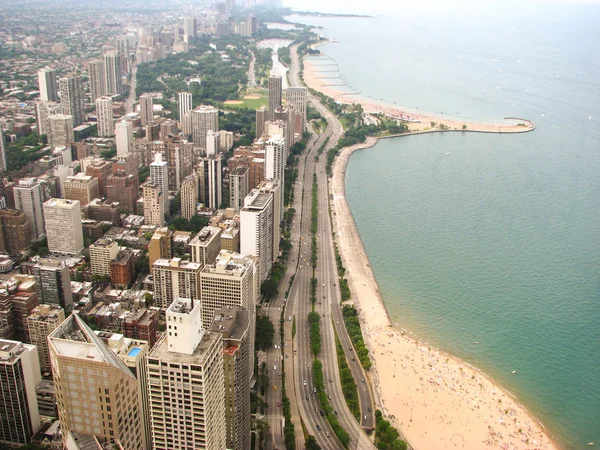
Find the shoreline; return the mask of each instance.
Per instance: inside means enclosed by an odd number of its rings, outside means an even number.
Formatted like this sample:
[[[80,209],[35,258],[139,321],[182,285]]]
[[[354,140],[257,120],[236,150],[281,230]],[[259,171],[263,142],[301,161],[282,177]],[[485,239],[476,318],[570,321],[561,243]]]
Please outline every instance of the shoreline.
[[[413,449],[479,448],[494,447],[509,449],[559,449],[557,445],[548,434],[543,424],[519,402],[514,394],[503,388],[485,373],[455,356],[431,346],[414,335],[391,322],[350,209],[345,197],[345,173],[350,156],[356,151],[370,148],[377,144],[380,138],[370,137],[363,143],[344,148],[335,160],[330,188],[335,238],[346,271],[346,275],[352,294],[352,301],[357,309],[363,335],[374,367],[367,374],[373,389],[376,405],[399,430]],[[396,136],[398,137],[425,133],[418,132]]]

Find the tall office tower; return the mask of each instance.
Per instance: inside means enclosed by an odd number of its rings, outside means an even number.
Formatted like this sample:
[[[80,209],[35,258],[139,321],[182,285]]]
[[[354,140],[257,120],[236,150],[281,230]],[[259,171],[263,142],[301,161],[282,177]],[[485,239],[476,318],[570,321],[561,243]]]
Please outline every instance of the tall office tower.
[[[99,184],[97,179],[79,172],[77,175],[67,177],[62,186],[63,194],[64,198],[70,200],[75,200],[79,201],[81,205],[85,206],[90,203],[94,199],[100,197],[99,190]]]
[[[180,122],[180,127],[182,132],[186,137],[191,136],[193,132],[192,129],[192,112],[188,111],[181,117]]]
[[[142,187],[143,207],[145,223],[147,225],[163,226],[165,219],[163,193],[162,187],[154,184],[150,181],[145,183]]]
[[[198,263],[203,267],[210,264],[213,264],[220,251],[221,247],[220,243],[221,227],[206,226],[190,241],[189,245],[191,250],[191,261]]]
[[[59,114],[48,116],[49,131],[48,140],[50,147],[57,147],[62,146],[70,148],[71,143],[75,140],[73,128],[73,118],[71,115]]]
[[[173,232],[167,227],[162,227],[156,229],[148,245],[148,249],[149,267],[152,267],[155,261],[159,259],[171,259],[172,255],[172,238]]]
[[[110,264],[117,256],[119,252],[119,248],[118,243],[110,239],[106,239],[100,238],[95,243],[90,245],[89,250],[91,271],[94,275],[110,277]]]
[[[206,151],[206,139],[208,131],[218,131],[218,110],[212,106],[202,105],[191,111],[192,123],[192,136],[194,145]]]
[[[249,311],[235,306],[228,306],[216,310],[210,330],[216,333],[220,333],[222,337],[223,349],[225,385],[226,437],[226,448],[239,450],[251,448],[250,440],[251,436],[251,423],[249,386],[253,367],[250,364],[250,353],[254,353],[250,346],[250,325],[251,317]]]
[[[61,101],[63,114],[72,116],[73,120],[73,127],[79,126],[85,119],[83,82],[81,76],[71,76],[67,77],[59,78],[59,86],[61,94]]]
[[[44,101],[37,101],[36,104],[36,113],[38,132],[39,135],[47,135],[49,138],[50,130],[49,117],[57,114],[61,114],[62,108],[59,103]]]
[[[30,443],[31,439],[40,428],[40,419],[35,387],[41,380],[41,376],[36,346],[9,340],[0,340],[0,396],[3,400],[0,404],[0,443],[10,447],[19,447]]]
[[[208,131],[206,139],[206,156],[215,156],[219,152],[220,146],[220,132]]]
[[[127,73],[130,71],[129,66],[129,59],[130,51],[129,40],[126,36],[117,38],[116,43],[117,50],[121,57],[121,66],[122,72]]]
[[[281,222],[283,219],[283,199],[282,184],[276,180],[265,180],[259,185],[258,190],[264,194],[271,194],[273,197],[273,243],[272,247],[273,253],[272,257],[274,262],[278,257],[279,255],[280,229]]]
[[[121,55],[116,50],[106,51],[103,57],[105,69],[106,94],[115,95],[122,95],[123,93],[122,71],[121,62]]]
[[[170,142],[166,143],[166,148],[164,152],[168,163],[168,169],[169,189],[174,191],[179,190],[184,178],[194,172],[193,167],[195,163],[193,144],[185,141],[179,141],[175,142]]]
[[[198,201],[198,179],[195,173],[186,177],[181,185],[181,216],[189,220],[196,212],[196,208]]]
[[[105,345],[118,356],[121,361],[126,365],[137,380],[139,388],[140,414],[144,443],[144,448],[150,448],[151,438],[151,434],[148,399],[147,374],[146,356],[149,349],[149,342],[142,340],[128,338],[121,334],[104,331],[95,331],[96,334]]]
[[[46,234],[48,242],[48,248],[50,252],[71,255],[79,254],[84,248],[81,207],[80,202],[76,200],[60,199],[53,198],[43,204]]]
[[[201,305],[199,301],[185,298],[177,298],[166,310],[167,330],[147,356],[148,371],[149,399],[151,415],[154,450],[191,449],[222,450],[226,447],[226,433],[223,350],[220,334],[204,330],[201,326]],[[174,379],[177,379],[177,389],[171,387]]]
[[[256,125],[255,129],[256,133],[256,139],[260,139],[264,132],[264,125],[268,118],[268,110],[264,105],[256,110]]]
[[[111,351],[77,314],[72,314],[56,329],[48,336],[48,343],[56,394],[61,430],[65,437],[71,432],[87,433],[106,440],[118,439],[126,450],[141,450],[145,448],[143,427],[141,421],[139,384],[134,375],[115,353]]]
[[[248,32],[250,36],[250,37],[255,35],[257,31],[257,17],[252,14],[248,16],[247,22]]]
[[[2,233],[4,240],[4,251],[11,255],[17,254],[31,246],[32,235],[30,227],[30,223],[27,217],[23,211],[8,209],[2,209],[0,212],[0,225],[2,229]]]
[[[103,60],[95,60],[90,62],[88,66],[90,89],[91,99],[93,103],[97,98],[104,97],[106,94],[105,64]]]
[[[6,170],[7,169],[6,152],[4,137],[4,135],[1,126],[0,129],[0,172],[2,172]]]
[[[43,195],[41,186],[38,180],[34,178],[27,178],[19,181],[19,184],[13,188],[15,200],[15,207],[24,213],[30,225],[31,239],[33,241],[37,240],[43,236],[45,232],[44,225],[44,219],[42,207],[43,199]]]
[[[233,132],[222,130],[220,130],[219,133],[220,134],[219,141],[219,147],[221,151],[228,151],[232,148],[233,144]]]
[[[39,363],[40,369],[43,373],[51,372],[51,366],[47,338],[65,319],[65,314],[64,309],[57,305],[53,305],[41,304],[34,308],[32,312],[27,318],[29,333],[29,342],[37,347],[38,351]]]
[[[155,305],[164,309],[179,297],[191,298],[195,300],[200,300],[200,276],[201,266],[197,263],[187,261],[183,261],[179,258],[172,258],[171,260],[165,259],[159,259],[155,261],[152,267],[152,273],[154,277],[154,299]]]
[[[183,119],[186,113],[190,112],[192,109],[192,93],[186,92],[179,92],[178,95],[178,102],[179,120],[182,125],[181,127],[184,134],[192,134],[188,131],[187,133],[183,126]]]
[[[187,35],[189,39],[190,38],[196,37],[196,19],[193,17],[184,17],[183,26],[183,30],[185,35]]]
[[[49,304],[54,305],[68,311],[72,310],[73,300],[70,281],[71,280],[69,268],[62,260],[46,258],[40,258],[33,268],[33,273],[36,284],[36,288],[40,303]]]
[[[256,321],[255,314],[255,304],[258,300],[257,293],[256,267],[252,257],[245,257],[238,253],[222,250],[213,264],[205,266],[201,273],[201,285],[202,315],[203,323],[211,324],[216,310],[229,306],[235,306],[245,308],[250,314],[250,348],[254,349]],[[252,351],[250,356],[251,362],[248,374],[251,378],[254,368],[254,352]]]
[[[222,154],[218,154],[214,157],[210,157],[204,158],[199,161],[199,169],[198,173],[199,177],[199,184],[200,200],[205,203],[206,206],[213,209],[217,209],[221,206],[222,200]]]
[[[112,97],[105,96],[96,99],[96,106],[97,124],[98,136],[103,137],[109,137],[114,135],[114,127],[113,112],[112,105],[113,107]]]
[[[40,99],[43,101],[58,102],[59,98],[58,96],[57,85],[56,70],[47,67],[42,69],[38,70],[38,82],[40,94]]]
[[[274,217],[273,194],[262,193],[257,189],[252,189],[244,201],[244,206],[240,213],[240,235],[241,254],[249,256],[257,256],[259,261],[258,270],[260,283],[267,278],[272,267],[273,257],[273,233]]]
[[[163,193],[163,198],[162,196],[164,213],[168,215],[169,213],[169,198],[168,194],[169,190],[168,167],[168,163],[164,161],[162,153],[156,153],[154,161],[149,165],[149,178],[153,184],[160,186]]]
[[[230,200],[229,207],[234,209],[235,211],[239,211],[243,205],[244,199],[249,192],[249,168],[241,166],[236,168],[229,174],[230,186]]]
[[[268,120],[273,120],[276,108],[280,107],[282,103],[282,77],[278,75],[270,75],[268,79]]]
[[[304,87],[289,87],[286,91],[286,104],[290,104],[294,105],[294,109],[300,113],[302,119],[301,126],[301,132],[295,127],[295,132],[299,132],[300,134],[304,131],[306,127],[307,115],[307,89]]]
[[[140,107],[140,111],[141,125],[145,126],[153,122],[153,97],[148,94],[144,94],[139,97]]]
[[[131,122],[125,120],[117,122],[115,129],[117,156],[124,156],[128,155],[131,151],[133,143],[133,126]]]
[[[139,178],[131,174],[128,174],[124,171],[118,171],[107,178],[106,185],[106,196],[108,201],[113,202],[119,202],[119,206],[121,210],[132,215],[136,212],[136,205],[139,195]]]

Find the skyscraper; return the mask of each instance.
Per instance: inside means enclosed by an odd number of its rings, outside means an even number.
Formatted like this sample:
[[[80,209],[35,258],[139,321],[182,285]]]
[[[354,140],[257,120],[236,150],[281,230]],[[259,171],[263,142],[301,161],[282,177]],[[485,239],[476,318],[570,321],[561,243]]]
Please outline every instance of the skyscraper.
[[[53,305],[41,304],[36,307],[28,317],[29,342],[37,347],[40,367],[40,370],[44,373],[51,371],[51,366],[47,338],[65,319],[65,311],[58,305]]]
[[[84,245],[80,202],[76,200],[60,199],[53,198],[43,204],[46,234],[48,241],[48,248],[50,252],[75,255],[83,251]]]
[[[198,174],[200,199],[208,207],[214,209],[220,208],[222,201],[222,154],[218,154],[213,157],[202,158],[199,162]]]
[[[40,303],[55,305],[67,311],[71,311],[73,303],[71,287],[71,280],[69,268],[61,259],[40,258],[33,268],[33,273],[36,283],[36,288]]]
[[[268,118],[268,110],[264,105],[256,110],[256,125],[255,129],[256,133],[256,139],[260,139],[264,132],[264,125]]]
[[[213,264],[221,249],[220,243],[221,227],[206,226],[190,241],[191,257],[191,261],[198,263],[203,267],[209,264]]]
[[[129,174],[119,169],[117,172],[107,178],[106,185],[106,196],[108,201],[113,202],[119,202],[119,208],[123,211],[132,214],[136,212],[136,206],[139,195],[139,179],[137,175]]]
[[[192,136],[194,145],[203,149],[206,150],[206,139],[208,131],[218,131],[218,110],[211,106],[202,105],[191,111],[192,121]]]
[[[44,219],[42,207],[43,199],[42,189],[38,180],[34,178],[27,178],[19,181],[19,184],[13,188],[15,199],[15,207],[24,213],[30,223],[31,239],[34,241],[42,237],[45,233],[44,224]]]
[[[98,98],[106,95],[106,77],[104,60],[98,60],[90,61],[88,66],[91,100],[94,101]]]
[[[114,240],[101,238],[89,246],[89,250],[91,270],[94,275],[109,277],[110,275],[110,264],[117,256],[119,252],[119,245]]]
[[[131,152],[133,143],[133,126],[131,122],[123,120],[118,122],[117,123],[115,129],[117,156],[126,156]]]
[[[306,126],[307,116],[307,89],[304,87],[289,87],[286,91],[286,104],[290,104],[294,105],[294,109],[300,114],[301,118],[301,131],[297,130],[295,126],[293,131],[301,133],[305,130]]]
[[[161,187],[163,194],[162,198],[163,202],[163,210],[165,214],[169,214],[169,199],[168,194],[169,190],[168,169],[168,164],[165,160],[164,162],[162,153],[156,153],[154,162],[151,163],[149,167],[150,171],[149,174],[149,178],[153,184]]]
[[[89,434],[109,440],[118,438],[126,450],[141,450],[145,448],[144,433],[141,421],[139,384],[130,370],[115,353],[111,351],[77,314],[72,314],[56,329],[48,336],[48,342],[62,434],[66,437],[70,431]]]
[[[273,219],[272,234],[273,238],[272,251],[272,258],[274,262],[279,257],[280,228],[280,224],[283,219],[283,199],[282,184],[276,180],[264,180],[259,184],[258,189],[262,194],[271,194],[273,197]]]
[[[18,447],[28,444],[40,427],[40,422],[35,387],[41,380],[41,376],[36,346],[24,344],[20,342],[7,340],[0,340],[0,396],[3,400],[0,404],[0,444],[4,444],[10,447]]]
[[[148,180],[142,187],[143,205],[144,211],[145,225],[151,225],[162,226],[164,223],[164,209],[163,190],[161,186],[155,184]]]
[[[181,216],[189,220],[196,212],[196,208],[198,200],[198,179],[196,174],[191,174],[184,179],[181,188]]]
[[[155,450],[190,449],[223,450],[226,446],[226,433],[223,348],[220,334],[204,330],[201,325],[201,306],[199,301],[186,298],[177,298],[168,308],[166,314],[167,331],[148,354],[148,372],[149,400],[151,412],[153,444]],[[174,379],[177,379],[177,389],[171,387]]]
[[[0,212],[0,225],[2,228],[2,235],[4,239],[4,251],[9,253],[11,255],[17,254],[31,246],[32,235],[29,220],[23,211],[8,209],[2,209]]]
[[[253,189],[245,199],[243,208],[240,213],[240,236],[241,254],[249,256],[254,256],[258,257],[259,261],[258,273],[260,282],[264,281],[267,277],[271,269],[273,260],[273,217],[274,211],[272,194],[262,193],[257,189]]]
[[[229,207],[234,209],[235,211],[239,211],[243,205],[244,199],[249,192],[249,171],[248,167],[240,166],[234,169],[229,175],[230,183],[229,189],[230,191],[230,198]]]
[[[141,125],[145,126],[153,122],[153,97],[148,94],[144,94],[139,97],[140,107],[140,111]]]
[[[70,200],[76,200],[80,202],[80,205],[86,206],[94,199],[100,197],[99,184],[97,179],[91,176],[80,173],[79,172],[77,175],[71,176],[67,176],[65,181],[63,183],[62,189],[64,198]]]
[[[60,147],[58,146],[70,147],[72,141],[74,143],[73,119],[71,115],[59,114],[48,116],[49,129],[48,140],[50,147]]]
[[[196,19],[193,17],[184,17],[183,25],[183,29],[184,33],[188,38],[192,38],[196,37]]]
[[[172,238],[173,232],[167,227],[162,227],[156,229],[148,245],[148,250],[149,266],[152,267],[155,261],[159,259],[171,259],[172,255]]]
[[[219,152],[220,146],[220,133],[215,131],[208,131],[206,139],[206,156],[215,156]]]
[[[274,116],[274,112],[277,108],[281,106],[282,102],[282,77],[278,75],[270,75],[268,79],[268,120],[273,120]]]
[[[103,57],[105,70],[106,94],[117,95],[122,95],[123,93],[122,73],[121,60],[121,55],[115,50],[106,51]]]
[[[109,137],[114,135],[114,128],[113,112],[112,105],[113,107],[112,97],[104,96],[96,99],[96,106],[97,124],[98,136],[103,137]]]
[[[7,170],[6,151],[4,137],[3,131],[1,127],[0,128],[0,172]]]
[[[155,261],[152,267],[152,273],[154,277],[154,301],[156,305],[162,308],[167,308],[173,301],[179,297],[191,298],[195,300],[200,299],[200,275],[201,267],[199,263],[183,261],[179,258],[172,258],[171,260],[163,259],[159,259]]]
[[[46,67],[38,70],[38,82],[40,94],[40,99],[43,101],[58,102],[59,98],[58,96],[57,87],[56,70],[51,68]]]
[[[38,130],[38,135],[46,135],[50,138],[50,128],[49,117],[57,114],[61,114],[62,108],[60,104],[58,103],[46,101],[37,101],[36,104],[36,114]],[[72,129],[72,118],[71,121],[70,119]]]
[[[192,94],[188,92],[179,92],[178,95],[178,102],[179,120],[182,125],[182,131],[186,134],[192,134],[188,129],[187,133],[183,126],[183,121],[185,114],[191,111],[193,103],[192,102]]]
[[[61,94],[61,101],[63,114],[72,116],[73,123],[73,127],[79,126],[85,120],[83,82],[81,76],[67,76],[59,79],[59,86]]]
[[[121,66],[122,72],[127,73],[130,71],[129,62],[130,49],[128,37],[125,36],[117,38],[116,43],[116,47],[119,54],[121,58]]]

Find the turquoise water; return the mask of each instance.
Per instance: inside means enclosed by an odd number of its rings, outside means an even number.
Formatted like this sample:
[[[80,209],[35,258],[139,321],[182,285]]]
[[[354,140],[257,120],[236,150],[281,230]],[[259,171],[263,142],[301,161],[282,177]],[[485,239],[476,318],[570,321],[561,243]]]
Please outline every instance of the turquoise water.
[[[320,48],[340,65],[340,82],[347,82],[345,89],[419,109],[459,117],[495,121],[507,116],[532,118],[538,127],[534,132],[518,135],[487,135],[471,133],[433,134],[380,141],[376,147],[353,154],[347,172],[347,196],[391,318],[434,345],[456,354],[494,377],[535,413],[565,448],[587,448],[588,441],[600,444],[600,201],[600,30],[600,8],[568,5],[539,10],[532,6],[525,16],[462,18],[413,18],[409,20],[381,17],[370,19],[310,18],[310,23],[325,27],[320,33],[340,41]]]
[[[133,357],[137,356],[141,351],[141,349],[137,347],[135,347],[129,351],[128,356]]]

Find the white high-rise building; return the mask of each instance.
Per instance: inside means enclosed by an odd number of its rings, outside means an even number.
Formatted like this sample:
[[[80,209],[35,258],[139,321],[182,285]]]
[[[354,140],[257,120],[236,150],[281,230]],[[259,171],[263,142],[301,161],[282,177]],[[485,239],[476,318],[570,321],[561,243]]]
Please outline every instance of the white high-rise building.
[[[174,258],[170,259],[157,259],[152,266],[152,273],[154,277],[154,300],[157,306],[165,308],[177,298],[182,297],[195,299],[200,299],[200,272],[202,268],[199,263],[187,261],[183,261],[179,258]]]
[[[141,125],[145,126],[154,121],[153,112],[153,97],[148,94],[144,94],[139,97],[140,107],[140,111]]]
[[[162,186],[157,185],[151,182],[145,183],[142,187],[143,204],[145,223],[147,225],[163,226],[165,220],[163,195],[164,195]]]
[[[15,341],[0,339],[0,398],[4,399],[0,403],[0,443],[15,448],[29,444],[32,438],[39,429],[41,425],[35,386],[41,381],[41,376],[37,350],[36,346]]]
[[[204,330],[201,325],[201,306],[200,301],[187,298],[176,298],[166,311],[166,319],[167,330],[149,353],[147,358],[149,399],[152,425],[153,446],[155,450],[190,449],[221,450],[226,448],[226,428],[223,347],[221,334]]]
[[[105,53],[103,57],[105,69],[106,94],[117,95],[123,95],[123,89],[121,59],[121,55],[115,50],[110,50]]]
[[[27,178],[19,181],[18,185],[14,187],[15,207],[23,212],[29,221],[31,226],[31,237],[33,241],[37,240],[43,236],[45,232],[43,211],[42,207],[43,201],[42,189],[38,180],[34,178]]]
[[[161,187],[163,194],[163,210],[165,214],[169,214],[169,198],[168,194],[169,190],[168,173],[168,164],[165,160],[164,162],[162,153],[156,153],[154,162],[151,163],[149,167],[150,168],[149,177],[152,183]]]
[[[222,228],[210,226],[206,226],[190,241],[189,245],[191,250],[191,261],[201,264],[201,267],[214,263],[221,249],[220,237],[222,232]]]
[[[85,119],[83,82],[81,76],[67,76],[59,79],[59,85],[61,96],[61,102],[63,114],[72,116],[73,123],[73,127],[79,126]]]
[[[51,68],[46,67],[38,70],[38,82],[40,94],[40,99],[43,101],[58,102],[59,99],[57,89],[57,85],[56,70]]]
[[[48,241],[48,248],[50,252],[75,255],[81,252],[84,247],[81,207],[79,201],[75,200],[59,199],[53,198],[43,204],[46,234]]]
[[[113,107],[112,97],[104,96],[96,99],[97,130],[100,137],[111,137],[114,133]]]
[[[183,28],[184,34],[189,38],[197,37],[196,36],[196,19],[193,17],[184,17]]]
[[[129,121],[124,120],[117,122],[115,128],[115,134],[116,140],[117,156],[127,156],[131,152],[133,145],[133,124]]]
[[[268,79],[268,109],[267,113],[268,117],[268,120],[273,120],[275,110],[282,105],[282,77],[279,75],[270,75]]]
[[[219,151],[220,147],[220,132],[216,132],[211,130],[207,133],[206,142],[206,156],[212,156],[216,155]]]
[[[106,95],[106,76],[105,65],[103,60],[94,60],[89,63],[88,66],[90,89],[91,100],[94,101],[98,98]]]
[[[271,194],[273,197],[273,243],[272,247],[273,253],[273,262],[278,258],[279,254],[280,230],[281,222],[283,219],[283,199],[282,184],[276,180],[264,180],[259,184],[258,189],[261,193]]]
[[[264,281],[267,277],[272,267],[273,257],[273,218],[274,212],[273,199],[273,195],[269,193],[262,193],[257,189],[253,189],[244,200],[244,206],[240,212],[240,244],[241,254],[249,256],[254,256],[258,258],[259,262],[258,272],[260,282]]]
[[[49,117],[53,115],[61,114],[62,108],[60,104],[58,103],[46,101],[37,101],[36,104],[36,111],[38,131],[38,135],[47,135],[49,138],[50,130]],[[71,120],[71,127],[72,125],[72,118]]]
[[[178,95],[178,101],[179,121],[181,125],[182,131],[186,134],[191,134],[191,130],[186,130],[184,127],[184,116],[192,110],[192,93],[186,92],[179,92]]]
[[[119,251],[119,245],[114,241],[110,239],[104,239],[102,238],[90,245],[89,249],[91,270],[94,275],[103,276],[110,276],[110,263],[117,258]]]
[[[284,180],[286,160],[286,153],[285,138],[280,135],[272,135],[267,141],[265,145],[265,178],[276,180],[283,184]]]
[[[305,130],[306,126],[307,116],[307,89],[304,87],[289,87],[286,91],[286,104],[290,104],[294,105],[294,109],[298,112],[301,117],[301,133]],[[295,129],[296,133],[299,130]]]
[[[63,114],[56,114],[48,117],[49,129],[48,142],[51,147],[58,147],[62,146],[70,148],[71,143],[75,140],[73,128],[73,120],[72,116]]]
[[[6,153],[6,149],[4,140],[4,136],[2,128],[0,126],[0,171],[5,171],[7,168]]]
[[[202,105],[191,111],[192,123],[192,136],[194,145],[204,150],[207,148],[206,139],[208,131],[218,131],[218,110],[212,106]]]
[[[193,216],[196,214],[196,208],[198,201],[198,179],[196,174],[191,174],[184,179],[181,185],[181,216],[189,220]]]

